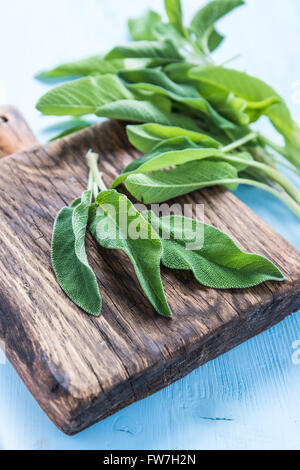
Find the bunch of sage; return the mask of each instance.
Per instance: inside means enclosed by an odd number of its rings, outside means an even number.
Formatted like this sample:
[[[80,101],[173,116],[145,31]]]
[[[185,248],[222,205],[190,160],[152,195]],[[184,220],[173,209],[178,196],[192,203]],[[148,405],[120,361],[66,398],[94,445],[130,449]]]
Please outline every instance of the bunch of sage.
[[[98,155],[90,151],[87,156],[90,169],[88,189],[68,206],[61,209],[56,218],[53,231],[52,244],[52,265],[60,286],[74,303],[90,314],[96,316],[100,315],[102,302],[95,274],[89,264],[85,246],[86,233],[88,229],[100,246],[106,249],[123,250],[130,259],[141,287],[158,314],[171,318],[172,313],[165,296],[161,278],[160,268],[161,264],[171,269],[192,271],[197,281],[205,286],[221,289],[252,287],[268,280],[282,281],[284,277],[278,268],[269,260],[261,256],[242,252],[229,236],[217,229],[202,222],[177,215],[158,217],[151,211],[146,210],[140,213],[126,196],[113,189],[107,190],[97,166]],[[203,232],[203,244],[199,247],[192,245],[198,231]],[[187,225],[189,221],[188,229],[183,231],[182,227]]]
[[[234,190],[239,184],[252,185],[268,191],[279,198],[300,217],[300,193],[279,167],[286,166],[299,176],[300,170],[300,128],[294,121],[285,102],[271,87],[260,80],[244,73],[214,64],[212,53],[225,38],[216,30],[215,23],[234,8],[244,5],[242,0],[213,0],[198,11],[188,27],[184,25],[180,0],[164,0],[169,23],[164,23],[160,15],[150,10],[141,18],[129,20],[129,28],[133,42],[115,47],[104,56],[97,56],[65,64],[39,75],[39,79],[72,80],[58,86],[47,93],[38,101],[37,108],[43,113],[49,115],[68,115],[74,118],[73,124],[62,136],[89,125],[81,117],[93,113],[97,116],[117,119],[141,124],[128,126],[127,131],[130,142],[145,155],[125,169],[122,175],[113,183],[114,188],[123,180],[133,196],[146,202],[161,202],[199,188],[219,184]],[[262,116],[266,116],[284,139],[284,146],[279,146],[249,126]]]

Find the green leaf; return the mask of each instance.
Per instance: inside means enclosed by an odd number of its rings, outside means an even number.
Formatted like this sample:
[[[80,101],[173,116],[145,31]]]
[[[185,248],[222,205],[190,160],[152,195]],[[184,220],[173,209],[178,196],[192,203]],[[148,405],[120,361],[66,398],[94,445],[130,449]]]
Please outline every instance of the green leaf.
[[[168,78],[168,76],[161,71],[150,69],[141,69],[143,70],[127,71],[122,71],[120,74],[121,78],[128,82],[135,82],[131,84],[128,84],[128,88],[136,92],[146,91],[166,96],[175,101],[196,110],[206,116],[209,120],[211,122],[223,129],[235,129],[235,125],[234,125],[216,112],[212,107],[207,100],[203,98],[196,88],[192,85],[188,84],[178,84]]]
[[[91,201],[91,191],[87,191],[83,193],[82,197],[73,202],[71,206],[63,208],[58,214],[54,225],[51,251],[52,263],[55,274],[61,287],[73,302],[88,313],[95,316],[99,316],[101,309],[101,298],[98,287],[96,277],[88,263],[85,248],[85,237],[88,218],[89,208]]]
[[[120,75],[122,79],[129,83],[136,85],[145,86],[145,90],[147,85],[153,85],[153,87],[153,88],[149,86],[149,91],[153,90],[159,93],[159,90],[168,91],[182,98],[186,97],[197,98],[201,98],[200,94],[194,86],[183,84],[178,84],[171,80],[163,71],[155,69],[144,68],[141,69],[122,71]]]
[[[165,62],[176,60],[182,60],[182,57],[178,50],[178,49],[171,39],[164,39],[166,40],[148,41],[139,41],[116,47],[105,56],[105,59],[139,58],[161,59]]]
[[[170,63],[166,65],[165,64],[164,71],[171,80],[180,83],[193,83],[193,80],[189,78],[189,71],[194,67],[192,64],[185,62],[173,62],[175,63]]]
[[[210,67],[202,68],[194,68],[189,71],[190,78],[198,81],[198,87],[200,92],[219,112],[224,114],[230,119],[234,119],[238,124],[245,125],[244,121],[241,122],[241,116],[248,116],[248,122],[252,122],[258,119],[262,114],[267,115],[279,131],[282,126],[289,126],[288,122],[292,122],[288,109],[280,96],[268,85],[258,79],[241,72],[223,67]]]
[[[214,29],[214,24],[220,19],[232,10],[237,7],[244,5],[244,0],[213,0],[198,11],[193,18],[191,24],[191,29],[197,36],[199,43],[202,44],[205,39],[209,37]]]
[[[189,139],[185,137],[177,137],[164,141],[153,149],[151,153],[134,161],[127,167],[123,173],[116,178],[112,185],[112,189],[116,187],[130,175],[138,173],[145,173],[167,168],[176,165],[182,165],[192,161],[196,161],[211,158],[225,159],[229,157],[218,149],[212,148],[202,148],[198,147]]]
[[[162,24],[162,20],[159,14],[152,10],[149,10],[139,18],[129,19],[128,21],[128,25],[131,37],[135,41],[141,41],[145,40],[147,41],[151,41],[156,39],[155,33],[155,29],[158,25]]]
[[[134,207],[127,197],[113,190],[101,192],[95,201],[99,208],[94,207],[90,216],[90,229],[92,234],[100,245],[109,249],[119,249],[124,251],[128,256],[134,267],[137,276],[141,286],[151,303],[160,315],[168,317],[172,316],[170,308],[166,300],[160,275],[160,261],[162,254],[162,244],[159,237],[148,223]]]
[[[166,40],[170,40],[177,50],[184,51],[182,50],[190,47],[188,42],[181,32],[179,32],[173,24],[168,23],[164,23],[156,26],[154,30],[154,34],[157,40],[162,41]],[[185,52],[183,52],[184,57],[190,57],[186,50]]]
[[[224,36],[219,33],[215,28],[213,28],[208,38],[208,48],[210,52],[212,52],[216,50],[223,41],[224,40]]]
[[[205,187],[216,185],[223,185],[231,189],[235,189],[238,182],[237,171],[232,165],[222,162],[199,161],[188,163],[167,171],[159,171],[148,174],[134,174],[129,176],[126,181],[126,186],[129,192],[138,200],[146,204],[163,202]]]
[[[227,289],[231,288],[238,289],[255,286],[267,281],[284,281],[284,276],[274,264],[265,257],[255,254],[249,254],[241,251],[228,235],[214,227],[195,220],[180,216],[169,216],[158,219],[152,211],[142,213],[158,233],[170,235],[166,238],[162,237],[163,251],[162,263],[170,269],[185,270],[191,270],[199,283],[207,287],[219,289]],[[194,250],[188,249],[189,245],[194,243],[198,243],[202,240],[203,246]]]
[[[96,113],[98,109],[105,104],[122,99],[132,99],[133,96],[120,79],[114,75],[108,74],[95,77],[87,77],[72,81],[57,87],[45,94],[38,102],[37,107],[43,114],[58,115],[69,115],[78,116],[91,113]]]
[[[165,0],[165,8],[170,22],[178,31],[179,32],[184,35],[184,29],[182,15],[181,1],[179,0]]]
[[[233,166],[239,171],[243,170],[249,166],[253,160],[250,154],[245,152],[234,155],[230,155],[222,151],[215,148],[204,148],[198,146],[188,138],[184,137],[174,137],[162,142],[153,148],[150,153],[130,163],[121,174],[116,178],[112,184],[112,188],[115,188],[131,175],[139,173],[146,173],[175,166],[182,165],[194,161],[198,161],[208,159],[215,162],[222,160]]]
[[[158,144],[165,140],[176,137],[186,137],[196,144],[207,147],[219,148],[221,145],[218,141],[203,133],[188,130],[181,127],[169,126],[152,123],[137,125],[128,125],[126,129],[129,140],[134,147],[144,153],[148,153]]]
[[[79,77],[91,75],[96,75],[115,74],[124,69],[132,69],[145,67],[151,62],[147,59],[119,59],[105,60],[99,56],[94,56],[89,58],[77,61],[69,62],[61,65],[51,70],[42,72],[35,77],[42,81],[48,81],[54,79],[61,79],[62,80],[73,77]]]
[[[106,104],[97,110],[97,115],[100,116],[127,121],[138,122],[144,123],[145,122],[151,122],[174,126],[181,126],[193,130],[200,130],[195,120],[179,113],[169,113],[160,109],[157,105],[150,101],[141,101],[130,99],[125,100],[121,100]]]

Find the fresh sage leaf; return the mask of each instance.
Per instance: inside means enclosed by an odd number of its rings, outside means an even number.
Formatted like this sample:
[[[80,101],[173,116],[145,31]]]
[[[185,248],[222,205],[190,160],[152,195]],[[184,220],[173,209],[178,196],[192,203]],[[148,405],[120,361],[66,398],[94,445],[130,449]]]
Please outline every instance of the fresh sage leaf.
[[[102,247],[110,249],[119,249],[124,251],[128,256],[134,267],[137,277],[144,292],[153,306],[160,315],[168,317],[172,316],[170,308],[165,297],[160,274],[160,261],[162,254],[162,244],[159,237],[149,224],[135,208],[126,196],[115,191],[111,190],[101,192],[96,199],[96,203],[92,208],[90,215],[90,230],[93,236]]]
[[[194,84],[194,80],[189,77],[189,71],[194,67],[192,64],[185,62],[173,62],[173,63],[166,64],[164,68],[164,72],[171,80],[180,84]]]
[[[199,283],[207,287],[219,289],[237,289],[253,287],[267,281],[283,281],[284,277],[278,268],[268,259],[257,254],[251,254],[243,252],[228,235],[214,227],[199,221],[180,216],[169,216],[158,218],[152,211],[142,212],[145,217],[158,233],[162,235],[163,252],[162,261],[163,265],[169,268],[179,270],[191,270]],[[193,250],[189,248],[196,240],[196,244],[202,242],[203,246]]]
[[[263,114],[267,115],[271,120],[276,128],[280,127],[280,123],[282,119],[289,119],[289,112],[285,104],[279,95],[269,86],[259,79],[250,76],[245,73],[222,67],[207,67],[203,69],[194,68],[189,71],[189,77],[198,81],[198,87],[201,94],[221,113],[228,116],[229,119],[233,119],[239,124],[246,125],[247,121],[241,120],[241,112],[249,118],[247,123],[255,121]]]
[[[139,18],[129,19],[128,21],[128,25],[131,37],[135,41],[152,41],[156,39],[155,33],[155,29],[157,26],[162,24],[162,20],[159,14],[152,10],[149,10]]]
[[[196,34],[198,39],[198,43],[205,49],[204,40],[208,41],[208,39],[213,33],[216,39],[214,28],[214,24],[220,19],[231,11],[235,8],[245,4],[244,0],[213,0],[206,5],[197,12],[193,18],[191,23],[191,27],[192,31]],[[214,38],[214,44],[216,43]]]
[[[96,316],[100,315],[102,301],[99,291],[96,277],[88,263],[85,248],[85,237],[91,200],[91,191],[87,191],[83,193],[82,197],[73,202],[71,206],[63,208],[58,214],[54,225],[51,251],[52,263],[55,274],[61,287],[73,302],[89,314]]]
[[[200,161],[185,164],[167,171],[158,171],[148,174],[130,174],[126,180],[126,186],[129,192],[138,200],[146,204],[164,202],[174,198],[208,186],[221,185],[228,187],[230,189],[236,189],[238,183],[237,170],[230,164],[223,162]]]
[[[142,68],[150,65],[152,61],[148,59],[119,59],[105,60],[99,56],[94,56],[89,58],[77,61],[66,63],[48,71],[42,72],[35,77],[42,81],[59,80],[63,80],[74,77],[77,78],[92,75],[117,74],[119,71],[128,69],[133,70],[136,68]]]
[[[170,38],[164,40],[158,41],[138,41],[121,46],[116,47],[105,56],[105,59],[139,58],[161,59],[165,62],[176,60],[182,60],[182,57],[175,45]]]
[[[165,8],[171,25],[172,24],[178,31],[178,32],[184,35],[184,30],[182,14],[181,1],[179,0],[165,0]]]
[[[138,122],[144,123],[145,122],[151,122],[173,126],[184,126],[185,128],[197,131],[199,128],[195,120],[179,113],[169,113],[161,109],[154,103],[150,101],[128,99],[126,100],[121,100],[109,103],[97,109],[96,115],[100,116],[127,121]]]
[[[169,139],[176,137],[186,137],[196,144],[206,147],[215,148],[220,148],[221,144],[215,139],[203,133],[188,130],[181,127],[169,126],[152,123],[146,123],[148,124],[136,125],[128,125],[126,129],[129,140],[134,147],[144,153],[150,152],[154,147],[163,141]]]
[[[166,96],[173,100],[193,109],[207,116],[213,124],[217,125],[223,129],[235,129],[235,126],[229,121],[215,111],[207,100],[203,98],[196,88],[192,85],[188,84],[178,84],[172,81],[167,75],[160,71],[149,69],[141,69],[143,70],[126,71],[122,71],[120,75],[126,82],[136,82],[132,84],[128,83],[128,88],[134,92],[138,91],[139,92],[144,91],[148,93],[151,92],[155,94]]]
[[[210,52],[212,52],[216,50],[224,40],[224,36],[218,32],[214,27],[209,35],[207,42],[207,45]]]
[[[86,77],[58,86],[44,95],[37,104],[37,109],[45,114],[58,115],[68,115],[79,116],[92,113],[96,113],[99,108],[107,103],[124,99],[132,99],[133,95],[125,86],[117,76],[110,74],[93,77]]]
[[[117,177],[112,184],[112,188],[116,187],[132,174],[141,173],[146,173],[155,171],[173,166],[183,165],[189,162],[196,161],[200,161],[205,159],[218,160],[222,160],[226,161],[238,169],[244,169],[248,166],[252,159],[248,153],[236,155],[228,155],[220,150],[213,148],[200,148],[189,139],[185,137],[176,137],[163,142],[155,147],[150,154],[144,156],[134,161],[127,167],[122,174]]]
[[[140,85],[141,89],[143,85],[147,90],[163,93],[169,92],[178,97],[185,98],[189,96],[192,98],[201,98],[197,89],[193,86],[184,84],[180,84],[176,83],[169,78],[165,73],[160,70],[153,69],[147,68],[142,69],[130,70],[124,70],[121,74],[121,78],[130,83],[134,86],[133,84]],[[148,88],[145,87],[148,85]]]

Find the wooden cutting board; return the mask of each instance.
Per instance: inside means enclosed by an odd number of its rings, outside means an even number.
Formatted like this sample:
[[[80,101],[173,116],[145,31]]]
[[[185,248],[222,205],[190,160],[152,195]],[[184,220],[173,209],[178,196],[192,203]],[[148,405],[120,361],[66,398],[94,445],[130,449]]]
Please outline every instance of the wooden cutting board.
[[[71,302],[57,284],[50,262],[50,245],[53,221],[59,209],[69,203],[86,188],[88,171],[84,154],[91,148],[100,154],[100,165],[107,186],[138,153],[129,145],[122,124],[110,121],[44,146],[36,145],[32,149],[1,159],[0,167],[0,336],[4,341],[7,356],[28,388],[52,421],[66,434],[74,434],[136,401],[148,396],[187,374],[197,367],[225,352],[273,325],[300,308],[300,253],[228,191],[218,188],[199,191],[180,199],[181,203],[204,203],[206,221],[227,232],[244,249],[266,255],[282,269],[287,279],[285,283],[268,283],[251,289],[223,291],[206,288],[198,284],[190,273],[181,274],[162,268],[162,276],[167,298],[174,313],[173,321],[157,316],[138,285],[135,274],[124,253],[101,249],[89,236],[86,244],[90,262],[97,275],[103,299],[103,309],[101,318],[94,318],[84,313]],[[18,149],[37,142],[16,111],[1,108],[0,116],[7,116],[0,122],[0,146],[12,149],[12,134],[17,135]]]

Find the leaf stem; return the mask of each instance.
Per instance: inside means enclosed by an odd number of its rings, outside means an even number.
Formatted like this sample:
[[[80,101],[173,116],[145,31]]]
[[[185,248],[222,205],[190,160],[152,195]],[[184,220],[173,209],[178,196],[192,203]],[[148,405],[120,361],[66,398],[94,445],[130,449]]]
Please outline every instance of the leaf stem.
[[[300,205],[300,193],[298,190],[289,180],[284,174],[269,164],[256,161],[249,161],[248,164],[250,167],[254,167],[260,170],[277,183],[295,200],[298,205]],[[262,136],[255,132],[251,132],[242,138],[222,148],[222,151],[225,153],[233,150],[244,145],[248,142],[258,137],[261,140]],[[234,159],[240,160],[240,163],[242,163],[242,159],[238,159],[239,158],[234,156],[232,157],[228,156],[227,160]],[[265,141],[265,143],[270,141],[266,138],[263,138]]]
[[[231,62],[241,57],[241,53],[237,53],[239,54],[236,54],[232,57],[227,59],[219,64],[219,66],[223,66],[226,65]]]
[[[93,187],[94,183],[92,170],[90,168],[89,172],[88,185],[88,190],[93,191]]]
[[[255,186],[268,192],[272,194],[283,202],[300,218],[300,207],[287,193],[278,191],[266,184],[253,180],[243,179],[242,178],[236,180],[237,183],[247,185]],[[233,180],[229,180],[229,182],[236,182]]]
[[[273,163],[281,166],[287,169],[292,172],[298,176],[300,176],[300,170],[292,165],[291,163],[287,163],[281,160],[279,159],[281,158],[274,156],[276,155],[269,155],[269,157]]]
[[[93,183],[93,191],[94,199],[96,200],[97,197],[99,193],[99,189],[97,184],[94,180]]]
[[[284,157],[288,159],[288,153],[285,148],[276,144],[272,141],[266,137],[260,134],[258,136],[260,141],[264,144],[268,146]]]
[[[256,168],[266,174],[269,178],[277,183],[294,199],[296,203],[300,206],[300,193],[296,187],[291,183],[285,175],[269,165],[256,161],[251,161],[253,160],[246,161],[243,159],[238,158],[238,156],[226,156],[226,160],[230,162],[231,161],[235,161],[241,163],[247,163],[248,166]]]
[[[97,185],[97,189],[99,188],[100,191],[104,191],[108,190],[102,178],[102,173],[99,172],[97,164],[98,163],[99,155],[95,153],[90,150],[87,155],[87,158],[90,170],[90,174],[92,175],[89,179],[89,185],[91,184],[90,182],[90,178],[92,179],[93,183],[94,196],[96,197],[95,194],[95,184]]]
[[[226,146],[221,149],[221,151],[225,153],[233,150],[242,146],[250,141],[255,139],[259,135],[255,132],[251,132],[242,138],[233,142],[233,143]]]

